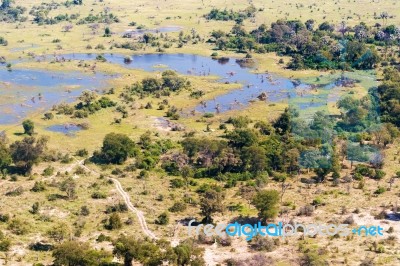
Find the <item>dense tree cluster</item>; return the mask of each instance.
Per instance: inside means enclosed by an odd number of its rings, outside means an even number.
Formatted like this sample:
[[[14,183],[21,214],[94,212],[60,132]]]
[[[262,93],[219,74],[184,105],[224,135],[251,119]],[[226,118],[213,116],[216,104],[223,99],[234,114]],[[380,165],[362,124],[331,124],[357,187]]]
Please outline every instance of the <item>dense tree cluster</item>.
[[[369,27],[364,22],[352,27],[347,26],[344,22],[337,26],[325,22],[317,26],[313,20],[309,20],[305,23],[298,20],[279,20],[271,24],[270,29],[264,24],[248,33],[243,26],[239,23],[235,25],[229,33],[218,30],[212,32],[210,41],[215,43],[219,49],[234,49],[240,52],[247,51],[255,51],[260,53],[269,52],[276,52],[281,55],[287,55],[292,57],[292,61],[288,65],[289,68],[296,69],[303,69],[307,68],[316,69],[373,69],[380,60],[380,58],[374,46],[389,46],[398,44],[400,41],[400,30],[393,25],[374,27]]]
[[[372,93],[360,99],[345,97],[337,103],[342,112],[341,118],[337,120],[323,112],[315,113],[311,122],[306,122],[301,118],[296,110],[288,109],[272,124],[260,121],[250,124],[249,119],[242,117],[227,120],[234,125],[234,130],[225,130],[224,139],[206,139],[189,136],[181,142],[183,151],[175,153],[165,159],[162,165],[165,170],[171,174],[178,175],[187,167],[193,169],[193,177],[212,177],[216,179],[225,181],[225,187],[235,186],[239,181],[248,181],[254,179],[258,182],[263,182],[263,176],[272,176],[278,180],[284,181],[277,172],[293,175],[297,174],[302,169],[313,169],[317,175],[316,182],[322,182],[329,173],[333,173],[333,177],[337,178],[341,169],[340,160],[346,158],[350,161],[369,162],[371,154],[390,143],[399,135],[398,131],[392,124],[380,124],[377,104]],[[369,145],[365,144],[368,140],[372,140]],[[377,157],[377,165],[381,160]]]
[[[162,265],[163,263],[167,263],[171,265],[195,265],[200,266],[205,264],[203,257],[204,250],[201,248],[191,239],[184,241],[175,247],[171,247],[169,242],[163,240],[159,240],[155,242],[147,239],[143,240],[132,237],[122,236],[114,242],[114,254],[123,259],[125,266],[132,265],[132,261],[137,261],[146,266],[157,265]]]
[[[257,11],[257,10],[254,6],[250,6],[245,9],[245,10],[237,12],[232,10],[220,10],[215,8],[211,10],[208,14],[205,15],[205,18],[209,20],[221,20],[225,21],[232,20],[238,22],[236,23],[241,23],[243,20],[254,16]]]
[[[79,18],[79,13],[68,15],[70,14],[58,14],[57,16],[51,17],[49,15],[52,10],[56,10],[62,5],[59,3],[52,2],[50,3],[42,3],[39,5],[34,5],[31,9],[29,13],[29,14],[33,16],[33,21],[39,25],[51,25],[66,21],[70,22]]]
[[[380,102],[380,109],[383,120],[394,124],[398,127],[400,127],[400,77],[399,70],[395,68],[386,68],[384,71],[384,79],[383,83],[379,86],[377,91],[379,96]]]
[[[60,105],[53,106],[52,110],[60,114],[67,115],[71,115],[75,118],[85,118],[92,114],[93,114],[103,109],[114,107],[117,105],[116,102],[112,101],[109,97],[105,96],[98,98],[98,95],[94,91],[84,90],[78,99],[80,101],[74,106],[64,103],[58,104]],[[46,113],[45,116],[46,119],[51,119],[52,115],[51,113]]]
[[[125,88],[125,90],[131,94],[148,95],[150,94],[157,95],[169,96],[171,92],[177,92],[190,86],[190,82],[185,79],[185,78],[178,76],[176,72],[171,70],[167,70],[162,73],[162,78],[155,78],[151,77],[145,78],[140,82],[135,83],[130,87]],[[126,96],[123,93],[122,97]]]
[[[109,163],[120,164],[126,161],[130,157],[134,155],[136,151],[136,146],[134,142],[127,136],[123,134],[110,133],[105,136],[103,141],[103,145],[100,151],[94,153],[93,158],[94,161],[105,163]]]
[[[79,98],[80,102],[75,106],[75,112],[79,111],[80,112],[85,112],[88,114],[93,114],[99,110],[108,108],[113,107],[117,105],[116,103],[106,96],[99,97],[101,98],[97,100],[97,96],[94,92],[88,91],[84,91],[80,97]],[[76,113],[75,116],[77,116]]]
[[[112,13],[105,11],[106,12],[101,12],[95,15],[94,14],[90,14],[87,16],[81,19],[77,22],[77,25],[93,23],[106,23],[104,24],[118,23],[121,21],[120,20],[117,16]]]
[[[22,22],[27,20],[27,17],[22,16],[26,10],[26,8],[21,6],[18,6],[14,7],[11,5],[12,1],[10,0],[4,0],[1,2],[0,9],[0,21],[11,23],[17,22],[18,21]]]
[[[46,150],[47,138],[43,137],[36,138],[32,137],[25,137],[22,141],[18,140],[10,145],[10,153],[14,163],[22,172],[22,173],[26,173],[30,172],[34,164],[38,163],[44,154],[45,150]]]
[[[200,204],[200,208],[203,215],[205,216],[204,221],[206,223],[211,223],[212,219],[211,215],[215,213],[220,213],[224,211],[224,206],[223,201],[225,197],[225,194],[222,187],[216,186],[212,186],[203,191],[200,191],[201,197]]]
[[[46,154],[48,138],[44,137],[35,137],[31,136],[33,133],[33,129],[34,125],[32,121],[26,120],[23,126],[26,134],[30,136],[25,137],[21,140],[17,140],[9,145],[8,140],[4,132],[0,134],[0,172],[4,174],[8,171],[12,171],[17,172],[24,174],[29,173],[32,169],[33,165],[37,164]]]
[[[150,170],[156,167],[156,166],[160,160],[160,156],[175,146],[173,144],[170,140],[153,140],[151,136],[150,132],[145,132],[140,138],[138,143],[133,142],[129,137],[123,134],[110,133],[106,135],[103,141],[103,146],[100,151],[95,151],[91,160],[97,163],[116,164],[121,164],[131,157],[134,157],[136,163],[131,166],[135,169],[137,168],[146,171]],[[145,172],[143,172],[141,178],[145,178]]]
[[[55,247],[52,253],[54,258],[53,264],[57,266],[68,265],[74,265],[101,266],[112,265],[112,261],[113,257],[111,253],[101,250],[96,250],[91,247],[88,243],[83,243],[75,241],[67,241]]]

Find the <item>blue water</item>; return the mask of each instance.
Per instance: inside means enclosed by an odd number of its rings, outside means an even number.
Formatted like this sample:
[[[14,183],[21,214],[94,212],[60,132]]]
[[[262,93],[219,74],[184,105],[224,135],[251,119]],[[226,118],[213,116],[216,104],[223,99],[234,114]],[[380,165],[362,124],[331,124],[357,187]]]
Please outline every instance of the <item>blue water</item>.
[[[108,62],[132,69],[138,69],[150,72],[171,69],[185,75],[208,76],[215,76],[219,79],[209,82],[215,82],[217,86],[222,83],[238,84],[239,88],[230,91],[211,100],[203,102],[192,109],[198,112],[223,112],[234,109],[238,109],[248,106],[251,101],[260,101],[257,97],[262,93],[267,94],[266,104],[274,103],[289,100],[291,104],[300,109],[315,108],[322,105],[326,105],[327,101],[326,97],[317,99],[311,94],[312,86],[267,73],[259,74],[253,73],[254,68],[248,67],[238,64],[234,58],[227,58],[223,60],[215,60],[209,57],[189,54],[157,54],[133,55],[130,63],[124,63],[125,55],[115,54],[103,54]],[[0,97],[10,97],[11,103],[0,105],[0,124],[14,123],[19,121],[31,111],[45,110],[62,101],[71,102],[85,89],[95,89],[102,90],[107,83],[112,77],[97,73],[89,75],[81,72],[65,73],[53,71],[41,70],[15,69],[10,73],[3,65],[0,69]],[[58,59],[73,60],[95,60],[97,54],[66,54],[57,56]],[[54,60],[54,56],[46,56],[44,64]],[[334,87],[331,83],[322,88],[328,90]],[[66,86],[76,86],[77,89],[66,90]],[[293,99],[299,99],[300,96],[303,100],[298,103]],[[43,99],[37,99],[40,92]],[[160,64],[166,68],[160,68]],[[17,104],[11,101],[16,100]]]
[[[163,26],[165,27],[161,27],[154,29],[142,29],[128,30],[123,34],[129,33],[133,36],[138,36],[142,35],[146,33],[153,33],[151,34],[161,33],[178,32],[182,30],[183,28],[179,26]]]
[[[25,117],[33,112],[43,112],[51,108],[52,106],[61,102],[74,102],[84,89],[95,90],[100,90],[105,87],[104,81],[110,77],[100,73],[94,74],[85,74],[80,72],[62,73],[64,72],[42,70],[16,69],[9,71],[4,67],[0,67],[0,99],[0,124],[11,124],[19,122]]]
[[[23,46],[19,47],[14,47],[10,49],[10,52],[19,52],[28,50],[33,48],[37,48],[40,47],[39,45],[35,44],[24,44]]]
[[[63,125],[53,125],[49,127],[46,128],[46,130],[50,131],[64,134],[70,136],[74,136],[76,132],[77,132],[83,129],[79,126],[74,124],[67,124]]]
[[[162,71],[166,69],[171,69],[186,75],[209,76],[209,75],[221,77],[216,82],[241,84],[240,88],[219,96],[196,107],[195,110],[199,112],[222,112],[234,109],[239,109],[249,104],[249,101],[258,100],[257,96],[264,92],[268,95],[267,102],[278,102],[289,98],[294,93],[294,88],[308,90],[310,86],[302,84],[295,86],[292,80],[267,73],[263,74],[256,74],[252,72],[253,68],[248,67],[244,67],[238,64],[235,59],[231,58],[227,60],[215,60],[209,57],[187,54],[158,54],[132,55],[132,62],[128,64],[124,63],[124,55],[104,54],[108,62],[120,65],[128,68],[145,70],[150,72],[155,71]],[[97,54],[69,54],[61,56],[68,60],[94,60]],[[316,103],[312,106],[317,107],[319,103]],[[160,69],[159,65],[167,67]],[[310,97],[306,95],[303,97]]]

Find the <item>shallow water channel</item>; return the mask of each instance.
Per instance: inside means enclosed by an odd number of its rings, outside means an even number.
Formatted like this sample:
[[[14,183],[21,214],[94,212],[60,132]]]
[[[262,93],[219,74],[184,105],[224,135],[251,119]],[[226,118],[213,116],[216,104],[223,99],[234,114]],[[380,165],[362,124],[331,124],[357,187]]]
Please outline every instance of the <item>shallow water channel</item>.
[[[252,101],[264,101],[269,104],[292,99],[291,103],[296,105],[297,109],[315,108],[328,103],[328,94],[316,95],[311,92],[317,87],[267,73],[258,74],[253,72],[254,67],[244,65],[233,58],[214,59],[209,57],[189,54],[155,54],[133,55],[131,63],[125,63],[125,55],[115,54],[103,54],[107,62],[131,69],[138,69],[151,72],[171,69],[185,75],[212,76],[220,77],[216,82],[223,83],[235,83],[240,84],[238,89],[234,89],[211,100],[203,102],[194,108],[197,112],[223,112],[234,109],[239,109],[246,106]],[[106,81],[114,77],[103,73],[90,74],[79,72],[65,72],[45,70],[19,69],[18,65],[9,72],[3,64],[0,68],[0,124],[11,124],[20,121],[34,111],[44,111],[50,109],[53,105],[63,101],[69,102],[74,101],[79,94],[85,89],[101,91],[107,85]],[[95,60],[98,54],[65,54],[57,57],[67,60]],[[336,86],[332,83],[318,87],[323,90],[330,90]],[[54,56],[47,56],[46,60],[53,60]],[[299,97],[300,101],[292,101]]]

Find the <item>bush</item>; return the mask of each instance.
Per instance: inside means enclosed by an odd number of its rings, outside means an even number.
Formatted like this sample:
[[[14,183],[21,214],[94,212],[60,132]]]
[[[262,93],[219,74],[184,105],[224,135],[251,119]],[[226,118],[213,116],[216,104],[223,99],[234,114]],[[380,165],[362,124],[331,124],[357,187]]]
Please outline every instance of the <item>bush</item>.
[[[216,240],[220,245],[224,247],[231,246],[232,244],[232,238],[228,236],[223,237],[217,236]]]
[[[314,250],[307,250],[303,256],[301,261],[300,264],[302,266],[307,266],[312,265],[319,266],[328,265],[328,263],[322,255],[324,254],[319,254],[323,252],[318,252]]]
[[[102,233],[101,233],[96,240],[98,242],[102,242],[107,241],[111,242],[112,240],[113,239],[109,236],[107,236]]]
[[[24,130],[24,134],[30,135],[30,136],[34,134],[34,123],[30,120],[26,120],[22,123]]]
[[[173,206],[169,208],[169,211],[172,212],[176,213],[177,212],[183,212],[187,207],[185,203],[181,202],[175,202]]]
[[[314,211],[314,206],[310,205],[306,205],[306,206],[301,207],[299,211],[298,215],[312,216]]]
[[[105,48],[103,44],[99,44],[94,48],[100,50],[104,50]]]
[[[180,188],[184,187],[185,183],[183,179],[177,178],[176,179],[172,179],[170,183],[172,188]]]
[[[29,245],[29,249],[35,251],[51,251],[53,249],[53,245],[45,243],[37,242]],[[35,266],[43,266],[45,265],[40,263],[36,263],[32,265]]]
[[[122,228],[122,222],[120,216],[119,217],[118,213],[112,213],[109,218],[105,226],[106,229],[111,230],[116,230]]]
[[[128,206],[124,203],[119,203],[114,205],[108,206],[107,205],[106,212],[106,213],[123,212],[127,212],[128,210]]]
[[[8,214],[1,214],[0,212],[0,222],[1,222],[5,223],[9,221],[10,217]]]
[[[358,164],[355,169],[355,173],[357,173],[363,176],[368,177],[372,176],[373,172],[368,166],[360,164]]]
[[[87,216],[91,213],[90,212],[89,208],[85,205],[86,206],[82,206],[81,209],[80,214],[83,216]]]
[[[17,218],[14,218],[14,219],[10,221],[8,228],[11,232],[17,235],[24,235],[29,232],[29,228],[27,224],[21,220]]]
[[[55,169],[53,168],[55,167],[48,166],[48,167],[44,169],[42,175],[45,176],[49,176],[53,175]]]
[[[11,247],[11,241],[9,239],[1,238],[0,239],[0,250],[1,252],[5,252],[9,251],[10,247]]]
[[[382,193],[386,192],[386,188],[379,186],[381,187],[377,187],[379,188],[373,193],[380,195],[378,194],[384,194]]]
[[[77,155],[75,156],[84,157],[88,156],[88,151],[85,149],[82,149],[78,150],[75,154]]]
[[[5,46],[9,45],[8,44],[8,42],[4,37],[0,36],[0,45]]]
[[[376,250],[377,253],[385,253],[385,247],[382,245],[378,245],[378,246]]]
[[[29,211],[33,214],[35,214],[39,213],[40,208],[40,204],[37,202],[36,202],[32,205],[32,209]]]
[[[76,118],[87,118],[89,114],[88,113],[87,111],[83,110],[76,110],[74,113],[73,117]]]
[[[111,262],[113,258],[110,252],[102,250],[97,250],[92,248],[87,242],[70,241],[66,241],[54,247],[52,254],[53,258],[53,265],[85,265],[89,266],[96,265],[101,265],[103,266],[108,265],[110,266],[115,264]]]
[[[106,62],[107,61],[105,57],[102,55],[97,55],[96,58],[96,60],[102,62]]]
[[[62,242],[64,240],[68,238],[71,232],[69,227],[64,223],[58,223],[48,230],[47,233],[48,237],[58,242]]]
[[[377,169],[376,169],[374,174],[373,177],[373,178],[377,180],[381,180],[386,174],[384,171]]]
[[[13,197],[22,195],[23,191],[24,193],[23,187],[19,186],[21,187],[18,187],[10,191],[5,194],[7,196],[11,196]]]
[[[101,192],[95,191],[97,192],[93,192],[91,196],[93,199],[103,199],[107,198],[107,194],[103,192]]]
[[[262,237],[259,236],[255,237],[249,242],[250,248],[257,251],[261,251],[272,252],[277,246],[275,242],[272,238],[268,237]]]
[[[54,117],[53,113],[47,112],[49,113],[45,113],[44,115],[44,119],[48,120],[52,120]]]
[[[78,165],[74,171],[74,174],[79,175],[85,175],[86,173],[85,169],[83,167],[79,166]]]
[[[353,216],[348,216],[343,222],[344,224],[353,225],[355,222]]]
[[[149,172],[145,170],[141,170],[138,176],[138,179],[148,179],[149,177]]]
[[[312,205],[317,206],[321,205],[323,203],[321,198],[318,197],[314,199],[312,203]]]
[[[161,225],[167,225],[169,222],[169,216],[167,212],[163,212],[163,213],[159,215],[155,222],[156,224]]]
[[[240,116],[236,117],[231,117],[225,122],[231,124],[236,128],[244,128],[248,126],[248,124],[252,121],[247,117]]]

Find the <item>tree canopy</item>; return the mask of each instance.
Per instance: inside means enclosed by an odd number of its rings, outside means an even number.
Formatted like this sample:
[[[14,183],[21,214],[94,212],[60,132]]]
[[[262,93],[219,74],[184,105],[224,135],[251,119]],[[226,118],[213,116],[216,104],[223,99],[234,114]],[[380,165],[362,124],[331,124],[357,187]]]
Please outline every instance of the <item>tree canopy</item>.
[[[103,145],[100,152],[95,152],[93,158],[97,162],[107,163],[120,164],[126,161],[128,157],[134,156],[136,149],[136,144],[127,136],[123,134],[110,133],[105,136],[103,141]]]
[[[278,191],[274,190],[265,190],[257,193],[254,197],[252,202],[259,212],[259,217],[265,220],[271,219],[275,218],[278,213],[279,193]]]

